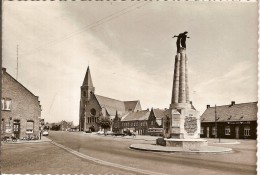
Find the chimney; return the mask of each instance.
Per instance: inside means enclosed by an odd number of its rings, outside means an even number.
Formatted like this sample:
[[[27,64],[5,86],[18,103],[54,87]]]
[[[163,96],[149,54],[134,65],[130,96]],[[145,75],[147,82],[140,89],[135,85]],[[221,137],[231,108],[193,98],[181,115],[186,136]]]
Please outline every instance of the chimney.
[[[149,111],[149,108],[147,108],[147,111]]]
[[[235,105],[235,101],[231,101],[231,106],[234,106]]]
[[[207,105],[206,107],[207,109],[210,108],[210,105]]]
[[[2,73],[5,73],[6,72],[6,68],[2,68]]]
[[[192,101],[190,101],[191,106],[192,105]]]

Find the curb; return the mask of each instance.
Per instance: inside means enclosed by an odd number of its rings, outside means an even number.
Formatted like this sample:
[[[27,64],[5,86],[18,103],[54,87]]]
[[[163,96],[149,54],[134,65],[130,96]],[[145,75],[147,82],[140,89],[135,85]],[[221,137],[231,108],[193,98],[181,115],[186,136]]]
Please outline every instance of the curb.
[[[97,135],[95,136],[107,137],[116,138],[127,139],[138,140],[151,141],[156,141],[156,139],[152,139],[142,138],[128,137],[124,136],[107,136],[101,135]]]
[[[233,150],[231,148],[215,147],[216,149],[220,149],[220,148],[223,150],[214,150],[216,151],[210,150],[197,150],[191,151],[193,150],[188,151],[172,147],[171,146],[172,150],[167,150],[163,148],[167,148],[165,147],[161,147],[164,149],[159,149],[160,148],[158,145],[157,149],[156,150],[156,146],[153,148],[148,148],[144,146],[147,144],[131,144],[129,148],[131,149],[143,151],[159,152],[174,153],[207,153],[211,154],[222,153],[229,153]],[[207,146],[210,148],[214,148],[214,146]],[[142,146],[144,147],[141,147]]]
[[[240,142],[231,142],[221,143],[215,142],[212,144],[221,144],[219,145],[224,144],[222,145],[227,144],[240,144]]]

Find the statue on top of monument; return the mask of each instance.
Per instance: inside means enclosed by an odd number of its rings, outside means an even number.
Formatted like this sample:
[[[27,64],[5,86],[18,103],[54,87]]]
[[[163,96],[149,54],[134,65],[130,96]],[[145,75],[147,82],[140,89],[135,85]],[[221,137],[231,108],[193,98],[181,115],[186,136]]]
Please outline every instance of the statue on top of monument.
[[[181,33],[177,36],[176,35],[171,38],[173,38],[177,37],[176,45],[177,47],[177,52],[179,52],[181,47],[186,49],[186,38],[191,38],[187,36],[187,32],[188,33],[186,30],[185,32]]]

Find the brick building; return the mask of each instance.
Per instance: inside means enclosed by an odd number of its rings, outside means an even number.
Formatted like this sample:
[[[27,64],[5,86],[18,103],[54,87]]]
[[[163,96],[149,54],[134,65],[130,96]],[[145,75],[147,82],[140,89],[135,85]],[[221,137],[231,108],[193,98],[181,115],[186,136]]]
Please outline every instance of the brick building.
[[[164,110],[158,109],[153,109],[152,107],[151,112],[149,109],[145,110],[136,111],[134,112],[130,112],[126,114],[120,118],[115,118],[114,123],[119,123],[119,132],[121,132],[127,130],[132,131],[130,132],[135,132],[140,135],[151,135],[153,131],[149,132],[149,128],[150,130],[154,130],[154,128],[162,128],[162,119],[164,115]],[[119,121],[119,122],[117,121],[118,119]],[[113,130],[115,130],[114,127]]]
[[[225,105],[221,106],[211,107],[208,104],[205,112],[201,116],[201,137],[206,138],[215,138],[215,137],[219,138],[242,139],[256,139],[257,135],[256,136],[257,122],[257,102],[255,102],[236,104],[233,100],[230,105]],[[217,134],[217,136],[214,135]]]
[[[15,137],[20,138],[24,137],[29,134],[39,135],[39,131],[41,116],[41,107],[40,102],[38,96],[36,96],[20,83],[9,74],[7,73],[5,68],[2,68],[2,111],[1,132],[5,135],[13,134]]]

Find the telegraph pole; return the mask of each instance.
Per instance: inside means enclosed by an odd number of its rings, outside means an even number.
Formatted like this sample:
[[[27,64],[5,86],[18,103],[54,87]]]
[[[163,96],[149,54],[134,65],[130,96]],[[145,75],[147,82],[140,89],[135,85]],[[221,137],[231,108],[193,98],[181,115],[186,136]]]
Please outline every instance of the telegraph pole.
[[[215,136],[216,140],[218,136],[219,136],[219,144],[220,142],[220,137],[217,133],[218,133],[217,130],[218,132],[217,125],[217,108],[215,104]]]
[[[16,80],[18,80],[18,51],[19,45],[17,45],[17,69]]]
[[[215,106],[215,138],[217,138],[217,116],[216,103]]]

